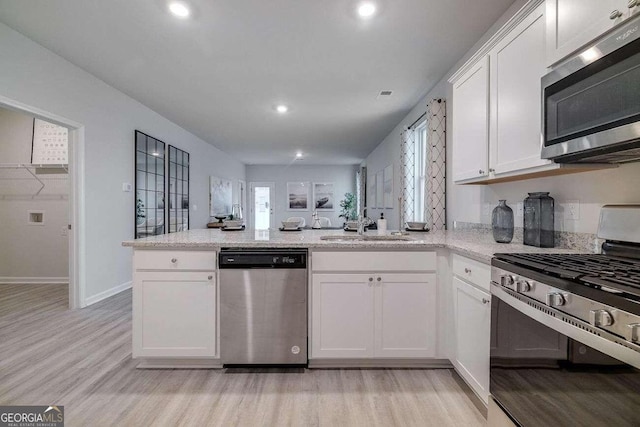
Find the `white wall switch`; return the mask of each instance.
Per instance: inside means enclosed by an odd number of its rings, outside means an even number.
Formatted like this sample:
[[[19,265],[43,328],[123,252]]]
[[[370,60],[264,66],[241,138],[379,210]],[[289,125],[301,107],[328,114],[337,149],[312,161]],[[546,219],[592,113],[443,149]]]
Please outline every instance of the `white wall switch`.
[[[192,205],[192,207],[193,211],[197,211],[197,205],[193,204],[195,205]]]
[[[575,221],[580,219],[580,205],[579,200],[568,200],[564,205],[564,220]]]
[[[123,183],[122,186],[122,191],[125,192],[131,192],[132,190],[132,184],[130,183]]]

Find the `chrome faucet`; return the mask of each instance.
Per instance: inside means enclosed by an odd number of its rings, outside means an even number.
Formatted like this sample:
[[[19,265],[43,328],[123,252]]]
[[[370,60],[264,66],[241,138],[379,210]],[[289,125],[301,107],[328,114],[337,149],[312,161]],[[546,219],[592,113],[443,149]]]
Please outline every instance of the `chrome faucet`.
[[[358,216],[358,225],[357,232],[359,235],[363,235],[365,231],[365,224],[367,223],[366,218],[364,214],[364,209],[363,209]]]

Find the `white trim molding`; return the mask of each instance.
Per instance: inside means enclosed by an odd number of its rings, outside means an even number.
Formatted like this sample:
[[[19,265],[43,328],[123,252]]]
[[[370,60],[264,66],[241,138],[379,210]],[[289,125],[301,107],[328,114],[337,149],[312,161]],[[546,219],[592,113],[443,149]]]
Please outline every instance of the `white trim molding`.
[[[119,293],[131,288],[132,286],[132,281],[129,281],[92,296],[86,298],[82,307],[85,307],[94,304]]]
[[[34,284],[69,284],[69,277],[0,277],[0,285],[11,284],[23,284],[27,285]]]

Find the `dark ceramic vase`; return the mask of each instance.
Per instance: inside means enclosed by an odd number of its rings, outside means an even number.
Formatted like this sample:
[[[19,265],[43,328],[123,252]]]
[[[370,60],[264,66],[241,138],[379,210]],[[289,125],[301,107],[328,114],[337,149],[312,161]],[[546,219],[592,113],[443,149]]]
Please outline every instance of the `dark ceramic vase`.
[[[509,243],[512,241],[514,233],[514,217],[512,209],[506,205],[506,200],[499,200],[499,204],[493,209],[492,216],[492,227],[494,240],[499,243]]]
[[[534,246],[548,248],[554,247],[554,199],[550,197],[548,192],[537,192],[535,193],[528,193],[529,195],[524,201],[524,231],[523,240],[524,244]]]

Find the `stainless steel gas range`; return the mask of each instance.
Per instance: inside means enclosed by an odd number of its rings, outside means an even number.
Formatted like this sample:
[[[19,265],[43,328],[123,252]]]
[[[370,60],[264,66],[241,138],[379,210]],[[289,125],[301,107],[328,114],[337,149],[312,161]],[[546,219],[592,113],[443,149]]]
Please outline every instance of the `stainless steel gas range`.
[[[492,261],[492,296],[490,379],[491,404],[489,414],[490,425],[500,408],[516,426],[595,426],[599,425],[640,426],[640,205],[606,206],[602,209],[598,236],[605,240],[600,254],[497,254]]]

